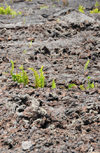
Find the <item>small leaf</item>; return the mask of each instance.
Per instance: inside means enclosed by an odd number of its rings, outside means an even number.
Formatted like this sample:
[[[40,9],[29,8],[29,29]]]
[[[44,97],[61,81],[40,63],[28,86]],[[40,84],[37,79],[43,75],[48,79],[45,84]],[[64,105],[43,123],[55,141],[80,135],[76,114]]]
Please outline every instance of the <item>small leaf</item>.
[[[79,9],[78,7],[79,12],[84,13],[84,9],[86,9],[81,5],[79,5]]]
[[[77,85],[75,84],[69,84],[68,86],[68,90],[69,89],[73,87],[77,87]]]
[[[81,85],[79,86],[81,90],[85,90],[84,85]]]
[[[90,60],[88,59],[84,67],[84,70],[85,72],[90,62]]]
[[[52,87],[50,88],[55,89],[56,88],[56,84],[53,78],[52,83]]]

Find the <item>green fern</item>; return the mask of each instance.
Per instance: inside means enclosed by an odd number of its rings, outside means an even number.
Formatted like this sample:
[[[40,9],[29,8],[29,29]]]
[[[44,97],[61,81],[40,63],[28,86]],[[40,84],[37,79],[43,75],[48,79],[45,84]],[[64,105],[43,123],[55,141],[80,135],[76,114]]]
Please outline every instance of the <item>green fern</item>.
[[[39,88],[44,88],[45,84],[45,79],[43,69],[43,65],[40,70],[39,69],[40,75],[38,73],[34,68],[28,68],[33,71],[33,75],[35,78],[35,88],[41,87]]]
[[[3,7],[5,6],[1,6],[0,9],[0,14],[5,15],[12,15],[12,17],[16,16],[17,15],[21,15],[21,12],[18,12],[18,13],[12,9],[11,8],[10,6],[6,4],[6,8]]]
[[[11,68],[10,73],[12,77],[12,80],[18,83],[24,83],[22,84],[27,85],[29,81],[28,76],[26,72],[23,67],[24,66],[22,66],[18,68],[22,71],[20,72],[15,74],[13,73],[14,71],[14,63],[11,59],[11,64],[12,64]]]
[[[52,87],[50,88],[55,89],[56,88],[56,84],[53,78],[52,83]]]
[[[84,67],[84,71],[86,71],[88,66],[90,62],[90,60],[88,59]]]
[[[79,9],[78,7],[79,12],[84,13],[84,9],[86,9],[81,5],[79,5]]]
[[[68,89],[75,87],[77,87],[77,85],[75,84],[69,84],[68,87]]]

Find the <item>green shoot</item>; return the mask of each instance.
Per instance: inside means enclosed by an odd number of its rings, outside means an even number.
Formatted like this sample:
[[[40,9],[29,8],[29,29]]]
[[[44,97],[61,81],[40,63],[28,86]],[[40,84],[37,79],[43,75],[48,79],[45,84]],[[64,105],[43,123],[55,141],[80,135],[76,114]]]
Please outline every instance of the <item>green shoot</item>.
[[[79,9],[78,7],[79,12],[84,13],[84,9],[86,9],[81,5],[79,5]]]
[[[11,60],[12,67],[11,68],[10,73],[12,77],[12,80],[18,83],[24,83],[22,84],[27,85],[29,81],[28,78],[28,76],[23,67],[24,66],[22,66],[18,68],[22,71],[20,72],[15,74],[13,73],[14,69],[14,62]]]
[[[97,8],[94,9],[90,11],[91,14],[96,13],[100,13],[100,10]]]
[[[43,69],[43,65],[39,71],[40,73],[40,87],[43,88],[45,84],[45,79]]]
[[[40,8],[40,10],[44,9],[48,9],[50,7],[47,5],[41,5]]]
[[[55,89],[56,88],[56,84],[53,78],[52,83],[52,87],[50,88]]]
[[[45,84],[45,79],[43,69],[43,65],[40,70],[39,69],[40,75],[38,73],[34,68],[30,68],[28,69],[33,71],[33,75],[35,78],[35,88],[41,87],[39,88],[44,88]]]
[[[69,84],[68,87],[68,89],[75,87],[77,87],[76,84]]]
[[[85,90],[84,85],[80,85],[79,87],[81,90]]]
[[[32,45],[32,39],[29,44],[30,49]]]
[[[99,7],[100,5],[100,3],[96,1],[95,6],[95,7]]]
[[[12,9],[11,8],[10,6],[6,4],[6,8],[3,7],[5,6],[1,6],[0,9],[0,14],[5,15],[12,15],[12,17],[15,17],[17,15],[21,15],[21,12],[18,12],[18,13]]]
[[[88,59],[84,67],[84,71],[86,71],[88,66],[90,62],[90,60]]]
[[[87,85],[87,89],[91,89],[92,87],[92,90],[95,86],[93,81],[92,84],[90,80],[91,78],[89,75],[87,78],[88,82]]]

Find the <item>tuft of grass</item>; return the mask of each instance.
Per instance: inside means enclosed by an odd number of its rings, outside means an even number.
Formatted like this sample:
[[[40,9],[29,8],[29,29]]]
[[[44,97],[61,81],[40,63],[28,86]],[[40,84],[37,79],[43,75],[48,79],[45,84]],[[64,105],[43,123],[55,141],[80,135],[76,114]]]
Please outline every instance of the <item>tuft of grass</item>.
[[[30,68],[28,69],[33,71],[33,75],[35,79],[35,88],[41,87],[39,88],[44,88],[45,84],[45,78],[43,70],[43,65],[39,71],[40,73],[39,75],[38,73],[34,68]]]
[[[55,89],[56,88],[56,84],[54,78],[52,81],[52,87],[50,88]]]
[[[10,6],[6,4],[6,8],[3,7],[5,6],[1,6],[0,9],[0,14],[5,15],[12,15],[12,17],[14,17],[18,15],[21,15],[21,12],[18,12],[18,13],[12,9],[11,8]]]
[[[12,64],[11,68],[10,73],[12,77],[12,80],[18,83],[24,83],[22,84],[27,85],[29,81],[28,76],[26,72],[23,67],[23,65],[18,68],[22,71],[20,72],[15,74],[14,71],[14,63],[11,59],[11,64]]]

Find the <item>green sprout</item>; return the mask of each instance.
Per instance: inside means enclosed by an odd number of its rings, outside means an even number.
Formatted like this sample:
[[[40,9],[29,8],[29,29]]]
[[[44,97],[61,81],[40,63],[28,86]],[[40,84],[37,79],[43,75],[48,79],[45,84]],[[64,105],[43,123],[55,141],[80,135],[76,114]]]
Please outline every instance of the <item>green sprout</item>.
[[[99,7],[100,5],[100,3],[96,1],[95,6],[95,7]]]
[[[12,15],[12,17],[14,17],[18,15],[21,15],[21,12],[18,12],[18,13],[12,9],[11,8],[10,6],[6,4],[6,8],[3,7],[5,6],[1,6],[0,9],[0,14],[5,15]]]
[[[23,67],[23,65],[18,68],[22,71],[20,72],[15,74],[14,72],[13,74],[14,70],[14,63],[11,59],[11,64],[12,64],[11,68],[10,73],[12,77],[12,80],[15,82],[20,83],[24,83],[22,84],[27,85],[29,81],[28,78],[28,76],[26,72]]]
[[[31,48],[32,44],[32,39],[29,43],[29,47]]]
[[[100,13],[100,3],[96,1],[95,6],[95,8],[89,12],[92,14],[95,13]]]
[[[83,83],[82,85],[81,85],[78,87],[82,90],[85,90]]]
[[[38,73],[34,68],[30,68],[28,69],[33,71],[33,75],[35,79],[35,88],[41,87],[39,88],[44,88],[45,84],[45,79],[43,69],[43,65],[39,71],[40,73],[39,75]]]
[[[84,67],[84,71],[86,71],[88,66],[90,62],[90,60],[88,59]]]
[[[50,88],[55,89],[56,88],[56,84],[54,78],[52,81],[52,87]]]
[[[87,78],[88,83],[87,84],[87,89],[91,89],[92,87],[92,90],[95,86],[93,81],[92,84],[90,80],[91,78],[89,75]]]
[[[81,5],[79,5],[79,9],[78,7],[79,12],[84,13],[84,9],[86,9]]]
[[[94,9],[90,11],[91,14],[96,13],[100,13],[100,10],[97,8]]]
[[[40,8],[40,10],[44,9],[48,9],[50,7],[47,5],[41,5]]]
[[[68,85],[68,89],[75,87],[77,87],[77,85],[72,83]]]

